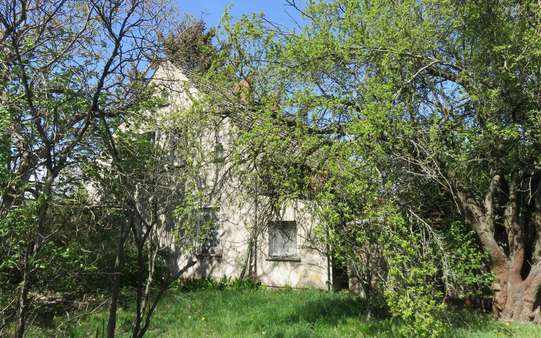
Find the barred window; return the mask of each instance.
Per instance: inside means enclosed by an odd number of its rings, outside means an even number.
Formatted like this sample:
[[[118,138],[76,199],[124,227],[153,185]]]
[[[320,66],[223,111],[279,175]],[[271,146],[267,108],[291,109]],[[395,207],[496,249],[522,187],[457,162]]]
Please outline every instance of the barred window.
[[[225,160],[225,150],[223,144],[219,142],[217,142],[214,147],[213,162],[218,163],[224,162]]]
[[[196,238],[198,242],[198,253],[201,255],[212,255],[219,254],[219,233],[218,212],[218,208],[208,207],[204,207],[197,210],[195,229],[196,233]]]
[[[298,256],[297,241],[297,225],[295,221],[279,221],[269,223],[269,256],[276,258],[293,258]]]

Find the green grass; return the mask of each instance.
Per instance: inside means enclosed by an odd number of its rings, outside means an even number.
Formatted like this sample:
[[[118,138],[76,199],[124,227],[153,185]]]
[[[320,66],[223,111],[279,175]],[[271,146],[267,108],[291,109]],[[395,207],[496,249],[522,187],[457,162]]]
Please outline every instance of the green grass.
[[[159,305],[147,337],[396,337],[401,323],[391,319],[369,319],[363,301],[347,293],[331,293],[315,290],[297,290],[245,289],[226,288],[222,289],[202,289],[191,291],[171,290]],[[450,333],[451,337],[541,337],[541,329],[533,325],[519,324],[508,325],[491,320],[488,316],[469,311],[453,312],[454,323]],[[66,317],[56,319],[52,329],[30,332],[30,337],[66,337],[96,337],[96,331],[101,331],[106,324],[106,310],[71,320],[68,326]],[[128,336],[130,324],[130,310],[124,308],[119,312],[118,336],[124,337]]]

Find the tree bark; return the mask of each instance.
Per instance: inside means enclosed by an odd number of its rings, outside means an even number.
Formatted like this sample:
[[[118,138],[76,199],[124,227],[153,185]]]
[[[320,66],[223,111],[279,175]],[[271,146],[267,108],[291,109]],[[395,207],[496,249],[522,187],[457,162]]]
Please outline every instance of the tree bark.
[[[15,337],[20,338],[24,337],[24,335],[26,328],[26,319],[27,309],[30,272],[30,267],[29,263],[30,255],[29,249],[27,249],[24,256],[23,263],[23,273],[22,280],[20,285],[17,308],[17,315]]]
[[[533,212],[529,219],[524,220],[524,216],[520,216],[526,206],[519,203],[519,196],[523,174],[517,173],[512,178],[509,184],[505,186],[507,202],[503,203],[496,198],[497,192],[504,187],[502,179],[498,174],[494,176],[482,205],[462,191],[457,191],[457,195],[466,220],[473,228],[477,234],[483,249],[488,252],[491,263],[491,271],[495,277],[493,288],[494,295],[493,302],[493,312],[499,319],[535,322],[541,322],[538,300],[541,283],[541,264],[539,255],[541,220],[541,181],[532,193],[533,203]],[[496,240],[495,231],[495,224],[499,221],[506,234],[506,243],[501,243]],[[525,237],[525,227],[532,227],[535,232],[536,240],[529,244]],[[504,210],[499,220],[495,211],[499,205]],[[531,257],[526,258],[526,245],[531,245]]]
[[[38,215],[38,221],[37,226],[32,234],[33,238],[29,242],[25,251],[23,260],[22,279],[20,284],[17,308],[17,313],[15,338],[23,338],[26,330],[26,324],[28,308],[28,294],[32,284],[33,262],[41,247],[43,234],[46,222],[46,218],[49,205],[49,200],[53,190],[53,184],[58,172],[52,166],[49,157],[47,168],[47,175],[44,184],[44,188],[42,193],[43,199],[42,203],[39,208]]]
[[[505,288],[497,292],[494,302],[495,313],[501,320],[511,320],[540,323],[540,317],[539,306],[536,302],[541,282],[541,277],[539,269],[537,269],[524,280],[519,274],[508,273]],[[502,280],[506,277],[501,275],[498,279]]]
[[[119,276],[123,263],[124,245],[127,239],[129,232],[127,228],[125,223],[122,223],[121,228],[121,232],[119,238],[119,243],[117,249],[114,266],[112,279],[111,292],[111,301],[109,309],[109,315],[107,329],[107,338],[114,338],[115,335],[117,314],[118,302],[120,290],[119,284],[120,282]]]

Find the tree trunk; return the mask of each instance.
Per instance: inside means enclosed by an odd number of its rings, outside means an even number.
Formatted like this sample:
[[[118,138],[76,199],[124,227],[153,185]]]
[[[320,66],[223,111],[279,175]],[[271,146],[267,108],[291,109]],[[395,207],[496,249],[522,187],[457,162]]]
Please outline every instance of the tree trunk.
[[[137,275],[136,300],[136,312],[134,320],[132,327],[132,338],[137,338],[139,335],[141,327],[142,317],[143,292],[145,283],[145,270],[144,247],[144,243],[141,243],[139,239],[137,239],[137,262],[138,266]]]
[[[26,328],[26,317],[28,304],[28,295],[30,272],[30,267],[29,263],[30,255],[29,249],[27,249],[24,256],[23,267],[23,273],[22,280],[20,284],[18,299],[17,310],[17,315],[15,337],[20,338],[24,337],[24,335]]]
[[[20,285],[17,308],[17,313],[15,337],[20,338],[24,337],[26,326],[28,307],[28,294],[32,284],[31,285],[32,274],[34,270],[32,265],[34,260],[43,244],[43,235],[49,203],[50,196],[53,190],[52,187],[55,179],[57,175],[57,171],[53,169],[50,163],[48,163],[47,170],[47,175],[44,184],[43,191],[41,195],[44,199],[39,207],[38,216],[38,223],[33,234],[34,238],[30,240],[25,251],[23,260],[22,279]]]
[[[496,277],[497,283],[495,290],[493,308],[495,315],[502,320],[509,320],[540,323],[540,314],[539,307],[536,301],[540,285],[539,278],[531,275],[524,279],[518,274],[514,274],[509,271],[501,273]]]
[[[118,303],[119,295],[120,291],[119,284],[120,283],[119,274],[123,263],[124,245],[129,233],[130,232],[126,230],[126,226],[123,222],[121,226],[120,240],[117,249],[114,266],[112,279],[111,292],[111,301],[109,309],[109,315],[107,329],[107,338],[114,338],[115,335]]]
[[[520,194],[524,191],[529,191],[522,186],[525,175],[518,173],[511,177],[510,184],[503,184],[503,178],[498,175],[494,176],[483,203],[479,203],[462,191],[457,191],[457,195],[464,213],[465,219],[476,231],[483,249],[489,254],[491,262],[491,272],[495,275],[493,307],[494,315],[503,320],[511,320],[541,323],[539,304],[539,292],[541,284],[541,180],[536,183],[537,188],[529,190],[531,193],[528,204],[521,201]],[[505,237],[496,239],[497,225],[505,232]],[[501,191],[505,192],[506,200],[502,201],[497,198]],[[499,215],[497,210],[504,210]],[[528,217],[528,209],[531,213]]]

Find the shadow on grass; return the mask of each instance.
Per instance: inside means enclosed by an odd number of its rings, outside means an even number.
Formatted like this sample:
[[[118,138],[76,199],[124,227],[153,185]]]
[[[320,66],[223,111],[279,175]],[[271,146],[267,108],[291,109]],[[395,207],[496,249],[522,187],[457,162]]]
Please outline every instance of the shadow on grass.
[[[285,321],[288,322],[298,322],[302,321],[310,323],[319,323],[323,322],[332,325],[336,325],[348,318],[356,318],[354,319],[364,318],[368,315],[369,311],[364,300],[356,298],[347,298],[343,297],[338,299],[320,299],[306,302],[304,305],[296,309],[295,313],[290,315]]]
[[[369,300],[347,296],[333,299],[320,299],[307,302],[301,306],[297,307],[294,312],[282,321],[287,324],[306,323],[314,327],[322,324],[335,327],[341,326],[350,320],[356,320],[363,324],[356,328],[368,336],[389,337],[401,336],[400,329],[403,324],[401,320],[391,317],[387,310],[382,307],[376,308],[371,304]],[[472,308],[459,308],[449,307],[441,320],[447,324],[446,337],[454,337],[461,336],[468,332],[491,332],[496,335],[511,336],[513,331],[509,328],[496,321],[488,314]]]
[[[513,332],[510,327],[507,327],[501,322],[496,321],[489,313],[482,312],[478,309],[465,307],[456,308],[450,307],[446,314],[445,320],[448,325],[450,335],[457,330],[460,330],[474,332],[494,332],[495,334],[511,337]]]
[[[303,322],[313,327],[321,325],[339,327],[348,322],[354,320],[363,324],[356,328],[363,333],[370,336],[396,336],[400,322],[392,318],[388,312],[383,306],[375,307],[369,300],[356,297],[351,297],[351,295],[344,295],[339,298],[327,299],[321,299],[309,301],[298,307],[293,314],[284,319],[285,324],[293,324]]]

